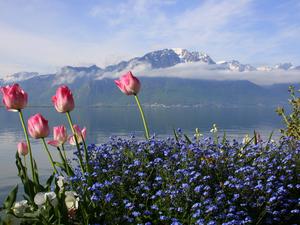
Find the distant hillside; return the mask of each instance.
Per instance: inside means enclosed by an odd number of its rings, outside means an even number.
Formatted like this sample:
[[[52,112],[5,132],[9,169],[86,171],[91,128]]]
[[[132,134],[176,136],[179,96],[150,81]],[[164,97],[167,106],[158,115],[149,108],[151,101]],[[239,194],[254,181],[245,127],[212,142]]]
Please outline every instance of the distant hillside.
[[[264,88],[248,81],[224,81],[206,80],[156,77],[157,78],[141,77],[140,81],[142,85],[140,92],[138,95],[142,104],[147,105],[151,105],[155,104],[159,105],[172,106],[178,105],[183,106],[256,106],[261,105],[266,106],[270,106],[287,103],[287,99],[290,95],[281,89],[269,87],[269,89]],[[124,95],[119,89],[112,79],[107,78],[100,80],[95,80],[91,78],[84,82],[80,79],[68,85],[73,93],[76,105],[84,106],[97,105],[105,106],[128,105],[136,105],[135,100],[133,96]],[[53,105],[51,99],[54,95],[59,85],[53,85],[53,76],[40,76],[37,78],[19,82],[20,86],[29,94],[28,105]],[[288,89],[288,85],[283,85],[284,89]]]

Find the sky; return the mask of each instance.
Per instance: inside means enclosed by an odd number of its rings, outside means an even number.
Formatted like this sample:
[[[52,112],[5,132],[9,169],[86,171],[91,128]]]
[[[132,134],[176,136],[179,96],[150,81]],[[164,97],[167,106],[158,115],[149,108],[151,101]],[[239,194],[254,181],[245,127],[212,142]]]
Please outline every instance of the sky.
[[[41,74],[54,73],[64,66],[87,66],[96,65],[102,68],[135,57],[140,57],[152,51],[168,48],[184,48],[191,52],[194,51],[209,55],[215,61],[227,61],[236,60],[244,64],[250,64],[257,67],[263,65],[272,67],[276,64],[290,62],[294,66],[300,66],[300,0],[160,0],[109,0],[50,0],[0,0],[0,79],[21,71],[34,72]]]

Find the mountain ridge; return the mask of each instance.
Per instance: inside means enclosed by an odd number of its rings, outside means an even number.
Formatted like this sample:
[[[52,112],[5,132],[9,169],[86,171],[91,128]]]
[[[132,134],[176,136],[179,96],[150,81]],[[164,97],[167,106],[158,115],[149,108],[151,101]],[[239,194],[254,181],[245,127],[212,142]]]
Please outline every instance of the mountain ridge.
[[[78,76],[99,77],[106,73],[117,73],[122,71],[126,69],[130,70],[140,65],[149,65],[150,69],[162,69],[175,66],[180,63],[189,63],[202,62],[208,65],[207,70],[223,70],[243,72],[248,71],[270,71],[274,70],[293,71],[300,71],[300,66],[294,66],[290,63],[277,63],[274,67],[262,66],[257,68],[248,64],[240,64],[238,60],[226,61],[219,61],[217,62],[213,61],[209,55],[196,52],[190,52],[185,49],[179,48],[173,48],[171,49],[167,49],[159,50],[148,53],[141,57],[136,57],[131,59],[127,61],[122,61],[117,64],[107,66],[103,69],[95,65],[88,67],[79,67],[67,66],[63,67],[57,72],[54,74],[67,74],[71,70],[75,71],[73,73],[78,73]],[[0,79],[0,84],[4,84],[13,82],[17,82],[37,76],[42,76],[37,72],[27,72],[23,71]],[[80,73],[86,73],[84,75]],[[53,75],[52,73],[47,75]]]
[[[17,81],[20,86],[28,95],[28,105],[35,106],[47,106],[53,104],[51,99],[59,86],[67,85],[73,93],[76,105],[85,106],[98,106],[135,105],[135,99],[123,94],[114,83],[114,79],[118,79],[122,75],[129,70],[139,68],[160,71],[164,71],[177,65],[184,65],[191,66],[195,63],[201,63],[207,67],[209,71],[221,70],[242,72],[258,70],[249,64],[241,64],[237,61],[233,60],[229,62],[222,61],[215,62],[206,54],[202,54],[198,52],[190,52],[184,49],[175,48],[161,50],[148,53],[141,57],[136,57],[130,60],[121,62],[115,65],[108,66],[103,69],[94,65],[87,67],[78,67],[66,66],[60,69],[57,73],[41,75],[35,72],[21,72],[7,77],[0,80],[1,85],[11,85]],[[141,82],[142,86],[139,96],[145,106],[192,106],[196,107],[217,106],[272,106],[285,104],[290,96],[285,91],[290,84],[272,85],[267,87],[263,87],[253,83],[246,79],[234,80],[227,79],[223,80],[210,79],[170,77],[161,76],[153,77],[142,76],[138,77]],[[294,69],[298,71],[298,67],[294,67],[289,63],[284,64],[278,64],[273,69],[285,71]],[[266,72],[270,69],[263,67]]]

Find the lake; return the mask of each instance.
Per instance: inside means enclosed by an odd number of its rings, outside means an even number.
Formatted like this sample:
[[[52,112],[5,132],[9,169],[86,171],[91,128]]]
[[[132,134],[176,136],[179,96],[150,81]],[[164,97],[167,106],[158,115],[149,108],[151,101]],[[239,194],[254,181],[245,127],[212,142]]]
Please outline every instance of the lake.
[[[277,115],[275,107],[233,107],[211,108],[198,108],[192,107],[182,108],[144,107],[144,112],[147,122],[150,136],[157,132],[157,139],[164,139],[169,136],[174,136],[172,127],[179,128],[191,139],[195,133],[196,127],[205,137],[214,135],[209,132],[213,127],[213,123],[217,125],[219,136],[223,136],[225,131],[229,140],[235,139],[242,141],[246,134],[253,136],[253,130],[260,133],[262,140],[268,139],[273,129],[273,140],[277,141],[281,135],[278,129],[286,127],[281,122],[282,118]],[[142,119],[138,107],[77,107],[70,113],[73,123],[78,125],[82,130],[85,125],[87,129],[86,145],[93,143],[97,145],[105,143],[112,134],[128,139],[133,131],[140,140],[144,140],[144,129]],[[17,112],[9,112],[3,106],[0,109],[0,173],[1,182],[0,189],[0,203],[1,205],[14,186],[20,183],[15,164],[15,156],[18,142],[26,142],[19,116]],[[44,140],[48,141],[53,139],[53,127],[58,126],[65,125],[67,129],[67,133],[71,135],[71,131],[66,114],[62,114],[57,112],[54,107],[28,107],[22,110],[26,127],[28,118],[39,113],[49,122],[50,136]],[[53,170],[41,140],[37,140],[30,137],[32,152],[33,156],[36,160],[39,171],[41,184],[44,184]],[[54,161],[60,161],[56,148],[49,145],[48,148],[53,157]],[[73,158],[72,152],[77,148],[66,143],[65,146],[68,158]],[[18,200],[22,200],[23,187],[19,185],[19,191]],[[29,166],[28,156],[26,156],[27,160],[27,165]]]

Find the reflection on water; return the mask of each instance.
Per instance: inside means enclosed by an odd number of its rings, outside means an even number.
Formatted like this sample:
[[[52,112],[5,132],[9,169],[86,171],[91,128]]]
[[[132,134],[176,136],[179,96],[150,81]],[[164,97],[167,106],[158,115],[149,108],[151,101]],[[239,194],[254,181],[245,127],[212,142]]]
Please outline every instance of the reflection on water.
[[[173,127],[180,128],[188,137],[192,138],[195,133],[195,128],[198,127],[200,132],[206,137],[213,135],[209,132],[215,123],[221,137],[225,131],[228,139],[236,139],[240,141],[244,138],[246,134],[252,135],[254,130],[261,134],[262,139],[268,139],[271,132],[274,130],[273,139],[278,140],[281,135],[278,130],[284,127],[281,123],[281,117],[278,116],[274,108],[265,108],[261,107],[245,108],[170,108],[151,107],[143,109],[146,118],[150,135],[157,133],[159,139],[164,139],[169,136],[173,136]],[[135,132],[136,136],[143,140],[144,128],[140,113],[137,107],[82,108],[78,107],[71,112],[72,122],[78,125],[82,130],[85,125],[87,128],[87,138],[86,143],[103,144],[114,134],[123,138],[130,138],[130,133]],[[0,200],[0,205],[14,186],[20,183],[17,173],[17,169],[15,165],[15,157],[18,141],[26,142],[22,127],[20,122],[18,113],[13,112],[9,112],[4,108],[0,108],[0,169],[1,173]],[[52,127],[57,126],[65,125],[67,129],[67,133],[71,135],[71,130],[66,115],[57,112],[54,107],[48,108],[31,108],[27,107],[22,111],[26,125],[28,119],[38,113],[42,114],[45,119],[48,120],[51,132],[46,141],[52,140]],[[43,185],[52,172],[52,167],[41,140],[36,140],[30,137],[33,156],[37,161],[41,182]],[[73,145],[66,144],[67,158],[73,158],[72,153],[75,149]],[[55,161],[60,161],[55,147],[49,146],[48,147]],[[20,194],[23,188],[19,187]],[[18,198],[21,200],[21,194]]]

